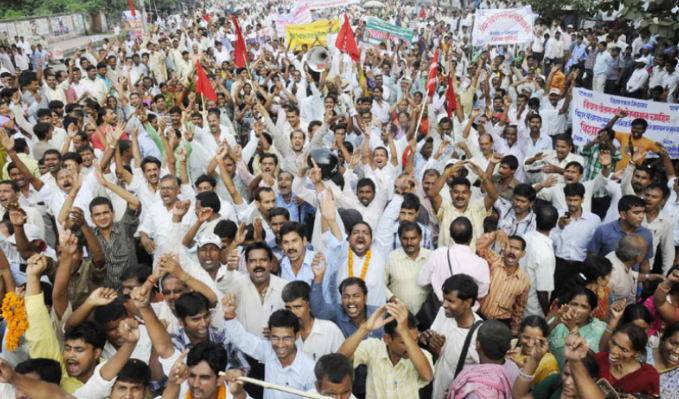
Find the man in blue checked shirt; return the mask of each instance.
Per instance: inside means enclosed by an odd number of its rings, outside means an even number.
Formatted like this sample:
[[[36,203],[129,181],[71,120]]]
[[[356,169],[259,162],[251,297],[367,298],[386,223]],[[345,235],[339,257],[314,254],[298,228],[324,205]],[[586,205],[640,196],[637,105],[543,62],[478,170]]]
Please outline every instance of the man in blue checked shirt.
[[[433,235],[429,227],[417,221],[420,208],[420,200],[415,194],[409,193],[405,193],[401,196],[396,194],[387,208],[400,206],[397,223],[394,224],[392,246],[391,251],[401,248],[401,242],[398,233],[398,229],[399,225],[406,221],[409,222],[417,223],[422,230],[422,236],[421,247],[428,249],[433,251],[435,249],[433,239]],[[386,209],[384,213],[388,213]]]
[[[281,386],[303,391],[308,391],[315,388],[315,377],[314,372],[315,362],[297,346],[296,342],[300,330],[299,321],[296,315],[288,310],[276,310],[269,319],[270,339],[266,340],[246,332],[242,325],[236,318],[236,311],[238,304],[235,294],[227,293],[222,299],[222,309],[224,310],[225,328],[233,343],[240,349],[255,359],[265,364],[265,381]],[[263,399],[296,399],[298,396],[283,392],[269,389],[265,389]]]

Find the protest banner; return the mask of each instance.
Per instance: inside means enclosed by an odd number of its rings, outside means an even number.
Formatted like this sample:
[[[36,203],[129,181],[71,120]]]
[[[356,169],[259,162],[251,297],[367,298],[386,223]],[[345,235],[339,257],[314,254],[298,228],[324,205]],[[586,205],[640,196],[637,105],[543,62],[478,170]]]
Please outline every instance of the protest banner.
[[[286,31],[285,27],[288,25],[298,25],[311,23],[313,20],[308,5],[303,2],[298,2],[295,7],[288,14],[276,16],[276,28],[278,37],[284,38],[286,35]]]
[[[267,27],[246,35],[244,37],[245,41],[248,46],[253,45],[255,41],[258,41],[260,45],[263,45],[267,40],[271,40],[273,37],[273,28]],[[233,43],[235,43],[236,35],[227,34],[226,37]]]
[[[389,40],[393,41],[397,39],[401,39],[409,46],[414,34],[413,30],[399,27],[388,23],[377,18],[370,18],[368,21],[364,39],[367,42],[371,44],[378,44]]]
[[[573,127],[573,140],[575,145],[583,146],[594,139],[599,132],[619,110],[625,110],[629,117],[618,119],[613,127],[614,131],[630,133],[632,121],[637,118],[642,118],[649,122],[644,137],[656,142],[662,143],[667,149],[671,158],[679,158],[679,105],[641,100],[599,93],[576,87],[573,91],[573,99],[571,104]],[[620,143],[616,142],[618,148]]]
[[[472,32],[472,45],[476,46],[489,45],[496,45],[516,43],[527,43],[533,41],[533,13],[530,6],[512,9],[497,9],[477,10],[475,14],[475,21]]]
[[[297,3],[302,3],[308,5],[309,10],[317,10],[335,8],[341,7],[345,7],[352,4],[359,4],[361,0],[301,0]]]
[[[335,19],[331,21],[325,20],[320,20],[309,24],[295,25],[286,25],[286,42],[292,40],[291,47],[293,48],[297,45],[301,46],[305,44],[312,47],[317,37],[321,46],[326,46],[329,23],[332,22],[332,33],[335,34],[339,32],[341,25],[339,19]]]

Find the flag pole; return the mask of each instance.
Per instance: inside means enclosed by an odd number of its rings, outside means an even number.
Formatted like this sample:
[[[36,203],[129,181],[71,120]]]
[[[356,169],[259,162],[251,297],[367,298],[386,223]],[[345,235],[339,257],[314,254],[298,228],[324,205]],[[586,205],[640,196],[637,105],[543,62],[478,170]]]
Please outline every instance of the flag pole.
[[[430,96],[426,96],[424,97],[423,98],[422,109],[419,116],[414,134],[415,134],[415,137],[417,137],[419,130],[421,122],[423,116],[424,110],[426,107],[425,97],[427,100],[429,97]]]

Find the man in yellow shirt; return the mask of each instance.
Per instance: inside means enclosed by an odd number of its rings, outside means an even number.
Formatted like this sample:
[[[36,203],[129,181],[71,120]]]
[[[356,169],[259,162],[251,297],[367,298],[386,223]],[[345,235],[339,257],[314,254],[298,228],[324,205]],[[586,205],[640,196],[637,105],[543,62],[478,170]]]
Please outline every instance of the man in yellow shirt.
[[[398,397],[409,398],[418,398],[418,391],[429,383],[433,378],[433,368],[432,355],[418,347],[417,339],[418,335],[416,318],[408,311],[405,304],[396,298],[394,302],[378,308],[366,322],[362,324],[356,332],[346,339],[338,351],[353,361],[355,368],[364,363],[368,368],[368,375],[366,387],[366,399],[386,399],[394,397],[394,392],[398,392]],[[376,338],[365,338],[369,333],[384,326],[385,334],[382,341]],[[389,317],[385,318],[388,312]]]
[[[103,327],[93,322],[87,322],[72,328],[66,331],[64,348],[62,352],[51,322],[43,294],[40,287],[40,277],[47,267],[47,262],[44,255],[35,255],[28,260],[25,300],[26,314],[29,326],[25,333],[25,337],[30,345],[30,357],[34,359],[45,358],[58,361],[62,367],[61,388],[71,394],[84,385],[92,378],[102,378],[109,381],[118,374],[129,358],[137,343],[140,336],[138,324],[135,320],[129,320],[122,322],[119,331],[126,342],[121,347],[113,358],[102,367],[97,366],[103,361],[99,358],[106,341],[106,337]]]
[[[631,133],[620,132],[616,131],[616,140],[620,141],[622,160],[616,164],[616,171],[625,168],[628,164],[633,152],[644,152],[651,151],[660,155],[660,149],[651,139],[643,137],[649,123],[643,118],[636,118],[631,123]],[[618,119],[626,118],[628,115],[626,111],[620,109],[616,114],[608,123],[605,128],[613,128]],[[644,155],[636,164],[641,165],[646,157]]]

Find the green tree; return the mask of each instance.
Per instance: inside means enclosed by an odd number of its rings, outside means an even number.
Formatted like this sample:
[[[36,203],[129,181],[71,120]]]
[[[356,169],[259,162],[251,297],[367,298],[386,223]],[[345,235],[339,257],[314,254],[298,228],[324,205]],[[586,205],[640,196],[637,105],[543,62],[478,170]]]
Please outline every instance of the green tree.
[[[677,4],[676,0],[626,0],[624,11],[620,17],[632,23],[640,21],[638,28],[660,36],[668,38],[676,37],[679,26],[679,12],[677,12]],[[616,10],[621,2],[618,1],[604,1],[601,5],[601,9],[607,9],[612,5]]]
[[[586,14],[592,11],[595,7],[596,2],[592,0],[527,0],[523,3],[531,6],[534,12],[541,16],[554,18],[558,18],[569,12],[573,11]]]

